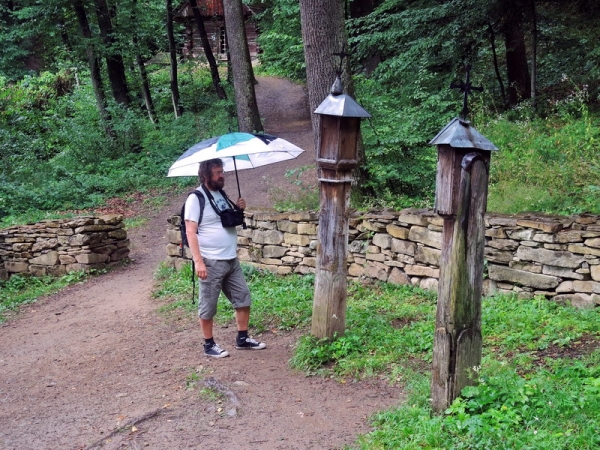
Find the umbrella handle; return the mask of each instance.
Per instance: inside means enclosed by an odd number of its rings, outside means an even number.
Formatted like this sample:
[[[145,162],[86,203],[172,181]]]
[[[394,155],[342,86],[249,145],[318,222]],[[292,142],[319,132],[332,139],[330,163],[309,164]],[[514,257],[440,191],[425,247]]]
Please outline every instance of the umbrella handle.
[[[241,194],[240,190],[238,174],[237,170],[236,159],[234,155],[233,157],[234,167],[235,171],[236,179],[238,190],[238,198],[241,198]]]
[[[235,171],[236,179],[238,190],[238,198],[241,198],[241,194],[238,175],[237,169],[236,160],[235,156],[233,156],[234,167]],[[244,219],[242,225],[243,229],[247,229],[247,226]]]

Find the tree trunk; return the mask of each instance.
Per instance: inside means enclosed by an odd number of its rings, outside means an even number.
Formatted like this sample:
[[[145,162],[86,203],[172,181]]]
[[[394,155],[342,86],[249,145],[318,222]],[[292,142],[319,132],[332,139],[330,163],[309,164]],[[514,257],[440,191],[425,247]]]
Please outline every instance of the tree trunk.
[[[136,54],[136,61],[139,70],[142,83],[141,89],[147,111],[151,122],[155,124],[158,123],[158,119],[156,115],[151,94],[148,76],[144,61],[139,51],[139,39],[136,31],[134,31],[132,39]],[[137,8],[137,0],[133,0],[133,5],[131,23],[135,23],[136,17],[139,12]]]
[[[488,25],[490,36],[490,43],[492,51],[494,67],[495,72],[500,88],[503,105],[506,106],[506,95],[503,81],[500,72],[499,68],[497,55],[495,41],[495,36],[493,28],[491,24]]]
[[[529,73],[524,34],[522,27],[523,23],[521,10],[517,1],[512,0],[505,2],[506,14],[504,18],[504,32],[506,52],[507,75],[508,83],[508,99],[511,106],[531,97],[531,81]]]
[[[194,18],[197,25],[203,48],[207,61],[209,65],[213,84],[217,96],[221,99],[226,99],[227,97],[223,87],[222,87],[217,64],[212,51],[208,38],[202,17],[197,4],[197,0],[189,0],[189,2],[192,7]]]
[[[110,139],[114,139],[116,135],[110,124],[112,118],[106,108],[106,100],[101,75],[100,62],[99,58],[95,55],[94,49],[91,42],[92,35],[84,5],[82,0],[73,0],[72,5],[77,18],[80,30],[85,42],[87,59],[90,67],[90,73],[92,85],[100,117],[103,123],[106,134]]]
[[[254,77],[244,24],[242,0],[223,0],[224,15],[228,38],[229,51],[231,56],[231,65],[236,102],[238,121],[238,130],[244,132],[258,132],[263,131],[257,104],[254,86]]]
[[[300,9],[306,68],[309,103],[314,137],[315,149],[319,148],[320,119],[318,115],[312,113],[328,95],[341,65],[341,78],[347,93],[352,96],[352,86],[350,77],[348,59],[344,58],[340,65],[340,58],[333,55],[345,49],[347,51],[347,38],[345,30],[344,11],[344,0],[300,0]]]
[[[130,104],[129,94],[126,79],[125,68],[121,54],[115,52],[114,47],[113,31],[110,14],[106,0],[94,0],[99,28],[102,39],[106,49],[106,59],[108,76],[113,96],[116,102],[125,106]]]
[[[537,53],[538,35],[537,18],[536,5],[535,0],[531,0],[532,26],[532,43],[531,72],[531,93],[532,105],[535,109],[536,103],[536,96],[537,60]]]
[[[176,46],[173,27],[173,19],[172,0],[166,0],[166,8],[167,12],[166,25],[169,49],[170,61],[170,84],[172,101],[175,117],[178,118],[182,115],[182,109],[179,96],[177,72],[177,57]]]

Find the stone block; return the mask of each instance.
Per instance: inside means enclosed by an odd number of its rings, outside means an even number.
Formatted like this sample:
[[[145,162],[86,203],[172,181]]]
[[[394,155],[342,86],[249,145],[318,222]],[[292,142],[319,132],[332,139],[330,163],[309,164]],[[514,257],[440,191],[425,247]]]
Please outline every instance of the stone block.
[[[590,270],[591,278],[595,281],[596,281],[600,282],[600,265],[592,265],[591,267],[590,265]]]
[[[366,253],[368,246],[368,241],[356,240],[355,240],[350,243],[348,247],[348,251],[352,253],[358,253],[362,254]]]
[[[600,256],[600,249],[594,248],[579,244],[573,244],[568,246],[568,251],[569,251],[573,253],[587,255]]]
[[[484,251],[485,257],[488,261],[492,262],[508,264],[509,262],[513,261],[514,257],[513,253],[511,252],[495,250],[488,247],[485,247]]]
[[[280,220],[282,221],[277,221],[277,229],[283,232],[296,233],[297,233],[298,228],[298,224],[289,220]]]
[[[366,253],[366,259],[370,261],[374,261],[383,262],[386,260],[386,255],[385,255],[381,253]]]
[[[385,233],[378,233],[373,236],[372,241],[373,244],[381,248],[382,249],[389,249],[391,246],[392,237],[389,234]]]
[[[39,265],[45,265],[50,266],[54,265],[59,264],[59,255],[57,251],[51,251],[34,258],[30,259],[30,264]]]
[[[370,265],[365,268],[364,272],[364,276],[371,278],[377,279],[381,281],[387,281],[388,277],[388,271],[386,267],[384,270],[384,268],[372,265]]]
[[[287,253],[288,249],[280,246],[268,245],[267,245],[263,247],[262,251],[263,257],[268,258],[279,258],[283,256]]]
[[[58,239],[54,238],[52,239],[44,239],[40,241],[38,241],[34,244],[31,247],[31,251],[34,252],[40,252],[44,250],[49,250],[58,247]]]
[[[105,263],[109,258],[109,256],[104,254],[90,253],[86,253],[75,256],[78,263],[87,265],[92,264]]]
[[[33,245],[34,244],[28,243],[16,243],[12,244],[12,250],[17,253],[22,252],[27,252],[32,249]]]
[[[556,276],[562,278],[567,278],[579,280],[584,280],[584,275],[575,272],[563,267],[559,267],[544,265],[542,273],[548,275]]]
[[[293,272],[293,267],[289,266],[279,266],[276,273],[279,275],[286,275]]]
[[[493,248],[504,251],[512,251],[517,249],[519,245],[517,241],[509,239],[493,239],[488,241],[486,245]]]
[[[574,294],[568,294],[558,295],[553,297],[553,301],[563,304],[567,304],[579,309],[590,309],[595,307],[596,305],[594,301],[591,296],[585,294],[578,293]]]
[[[181,242],[181,234],[178,230],[171,228],[170,228],[166,230],[166,234],[165,235],[168,242],[174,244],[180,244]]]
[[[600,282],[590,281],[582,281],[576,280],[578,281],[573,281],[573,287],[575,292],[584,293],[593,293],[600,294]]]
[[[425,278],[420,281],[420,287],[423,289],[438,292],[439,282],[437,279],[433,278]]]
[[[108,237],[115,239],[122,240],[127,238],[127,231],[123,229],[118,229],[120,230],[116,230],[108,232]]]
[[[284,242],[284,233],[277,230],[269,230],[263,231],[259,230],[255,230],[252,237],[253,242],[257,244],[263,244],[278,245]],[[291,236],[296,236],[295,234]]]
[[[526,228],[531,228],[541,230],[547,233],[555,233],[559,231],[563,228],[563,224],[554,222],[547,222],[535,220],[519,219],[521,220],[517,220],[517,225]]]
[[[528,229],[514,229],[516,230],[511,230],[507,231],[507,234],[510,239],[522,241],[523,240],[532,240],[535,235],[536,234],[534,230]]]
[[[401,210],[397,220],[399,222],[426,227],[429,223],[427,218],[417,213],[417,211],[408,209],[409,210]]]
[[[35,277],[39,277],[46,276],[47,274],[46,268],[49,266],[34,265],[30,265],[29,267],[29,271],[31,275]]]
[[[267,265],[273,265],[278,266],[282,264],[282,262],[280,259],[268,258],[261,258],[260,261],[260,263]]]
[[[574,255],[571,253],[563,251],[556,251],[538,248],[521,247],[517,249],[516,257],[522,260],[533,261],[538,263],[560,267],[574,268],[578,268],[584,260],[581,256]]]
[[[422,243],[425,245],[439,249],[441,249],[442,243],[442,233],[433,231],[427,228],[418,226],[414,226],[410,228],[409,236],[409,240],[416,242]]]
[[[415,243],[410,241],[397,239],[393,238],[391,241],[391,248],[392,252],[411,256],[415,256],[416,247],[417,247]]]
[[[570,293],[574,292],[573,283],[573,281],[569,280],[568,281],[564,281],[557,286],[555,290],[558,293]]]
[[[490,227],[491,226],[514,227],[516,226],[517,222],[517,218],[513,216],[497,216],[493,217],[489,217],[487,221]]]
[[[310,267],[316,267],[316,258],[314,257],[305,257],[304,259],[303,257],[302,264],[303,264]]]
[[[116,261],[120,261],[128,257],[130,252],[129,248],[120,248],[110,254],[110,261],[114,262]]]
[[[398,239],[405,240],[408,238],[409,233],[409,229],[404,227],[401,227],[397,225],[393,224],[387,224],[386,229],[387,233],[393,237]]]
[[[502,228],[493,228],[489,229],[488,227],[485,232],[485,236],[488,237],[499,239],[506,239],[507,237],[506,231]]]
[[[415,261],[418,262],[429,265],[439,266],[439,263],[441,255],[441,250],[436,249],[424,246],[417,246],[415,257]]]
[[[520,261],[509,261],[509,267],[514,269],[521,270],[533,273],[541,274],[543,269],[543,265],[531,263]]]
[[[285,233],[283,236],[283,241],[287,244],[301,246],[305,246],[309,245],[311,241],[311,237],[306,235],[301,235],[289,233]],[[278,244],[282,242],[264,242],[267,243]]]
[[[364,267],[358,264],[353,263],[349,265],[348,270],[348,275],[354,277],[359,277],[363,275],[364,273]]]
[[[117,246],[112,244],[108,244],[110,245],[105,245],[93,248],[93,252],[96,253],[106,254],[110,254],[117,250]]]
[[[308,223],[299,223],[297,226],[297,233],[303,235],[316,235],[317,233],[317,226],[316,224]]]
[[[590,239],[586,239],[585,241],[585,245],[586,245],[589,247],[600,248],[600,238],[594,238]]]
[[[60,264],[63,265],[72,264],[77,262],[75,258],[73,256],[67,255],[60,255],[59,258]]]
[[[409,278],[404,271],[396,267],[392,268],[387,281],[390,283],[398,285],[411,285],[410,278]]]
[[[407,265],[403,268],[406,274],[412,276],[424,277],[435,278],[439,279],[439,269],[417,265]]]
[[[552,289],[558,286],[560,280],[556,277],[539,274],[534,274],[520,270],[513,269],[505,266],[494,265],[490,264],[488,267],[488,274],[490,279],[497,281],[504,281],[516,284],[518,285],[531,287],[539,289]]]

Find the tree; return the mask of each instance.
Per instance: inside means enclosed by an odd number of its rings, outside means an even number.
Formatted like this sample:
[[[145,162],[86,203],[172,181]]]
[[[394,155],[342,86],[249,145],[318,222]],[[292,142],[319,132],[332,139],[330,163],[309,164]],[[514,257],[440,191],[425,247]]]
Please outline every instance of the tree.
[[[197,25],[203,48],[209,66],[213,84],[217,96],[221,99],[226,99],[227,97],[223,87],[222,87],[217,64],[212,51],[202,17],[196,0],[189,0],[193,13],[196,24]]]
[[[260,118],[254,87],[255,80],[251,63],[244,24],[242,4],[242,0],[223,0],[224,14],[231,62],[230,67],[232,72],[237,111],[239,131],[248,132],[259,132],[264,130]]]
[[[300,0],[300,9],[306,68],[307,84],[315,146],[318,150],[320,121],[319,116],[312,113],[327,96],[335,80],[338,69],[342,68],[341,74],[342,80],[347,92],[352,95],[351,80],[347,57],[340,66],[340,60],[333,54],[348,48],[344,17],[344,0]]]
[[[95,52],[91,42],[92,36],[83,0],[72,0],[72,5],[77,18],[81,33],[86,42],[86,52],[90,69],[90,73],[92,85],[99,113],[104,125],[105,130],[108,137],[114,138],[116,135],[110,124],[111,118],[109,113],[106,108],[106,99],[101,74],[101,68],[100,61]]]
[[[182,115],[182,107],[180,103],[179,91],[178,87],[177,58],[176,46],[173,25],[173,11],[172,0],[166,0],[166,25],[169,51],[170,61],[170,83],[172,103],[173,105],[175,117],[178,118]]]
[[[99,29],[104,44],[105,60],[106,58],[108,76],[114,98],[117,103],[128,106],[130,102],[123,59],[122,55],[116,51],[113,27],[111,21],[111,17],[106,0],[94,0]]]

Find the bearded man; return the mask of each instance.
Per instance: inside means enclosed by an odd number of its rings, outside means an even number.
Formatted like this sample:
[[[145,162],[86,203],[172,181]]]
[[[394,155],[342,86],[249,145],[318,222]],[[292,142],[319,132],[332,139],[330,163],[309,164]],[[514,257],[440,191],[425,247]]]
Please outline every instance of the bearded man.
[[[213,332],[213,319],[216,313],[219,295],[221,291],[234,306],[237,329],[235,349],[265,349],[267,344],[252,339],[248,334],[251,300],[250,293],[237,257],[237,233],[235,227],[224,227],[215,208],[221,211],[230,208],[223,190],[225,183],[222,159],[212,159],[201,163],[198,174],[201,185],[198,189],[205,197],[204,208],[201,215],[199,199],[195,194],[190,194],[186,201],[184,218],[188,242],[200,284],[198,317],[204,339],[204,354],[210,357],[221,358],[229,356],[228,352],[215,343]],[[240,197],[236,203],[239,208],[245,209],[247,203]]]

